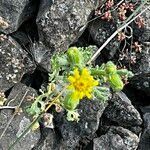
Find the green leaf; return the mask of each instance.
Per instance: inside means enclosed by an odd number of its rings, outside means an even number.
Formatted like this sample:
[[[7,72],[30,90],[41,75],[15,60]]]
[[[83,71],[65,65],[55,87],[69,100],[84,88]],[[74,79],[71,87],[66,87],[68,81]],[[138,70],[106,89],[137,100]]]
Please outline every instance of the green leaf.
[[[94,89],[94,95],[95,97],[103,102],[105,102],[109,99],[110,93],[110,92],[109,88],[105,87],[98,87]]]
[[[119,74],[121,76],[127,76],[127,78],[130,78],[134,76],[134,74],[130,71],[129,71],[126,69],[119,69],[118,71],[117,69],[117,74]]]
[[[67,54],[68,63],[69,63],[71,67],[83,67],[83,56],[81,52],[79,51],[77,47],[72,47],[68,49]]]
[[[41,94],[43,95],[38,96],[34,102],[32,103],[31,107],[27,108],[26,110],[28,114],[35,116],[36,114],[36,116],[40,114],[45,108],[45,104],[44,101],[41,100],[45,97],[45,94]]]
[[[120,91],[123,89],[124,85],[120,76],[116,73],[108,75],[108,80],[110,84],[110,85],[115,92]]]
[[[107,74],[114,73],[117,71],[117,67],[116,66],[113,62],[110,61],[106,63],[106,69],[105,69]]]
[[[38,106],[37,103],[33,103],[30,108],[26,108],[28,109],[26,110],[28,114],[32,115],[33,116],[37,114],[40,114],[41,110]]]
[[[74,100],[76,99],[72,99],[72,93],[70,92],[68,92],[64,99],[64,102],[63,103],[65,108],[69,110],[74,110],[77,106],[79,103],[79,99]]]
[[[82,53],[83,59],[84,64],[86,64],[96,51],[97,51],[97,47],[95,46],[89,45],[91,46],[85,47],[78,47],[78,50]]]

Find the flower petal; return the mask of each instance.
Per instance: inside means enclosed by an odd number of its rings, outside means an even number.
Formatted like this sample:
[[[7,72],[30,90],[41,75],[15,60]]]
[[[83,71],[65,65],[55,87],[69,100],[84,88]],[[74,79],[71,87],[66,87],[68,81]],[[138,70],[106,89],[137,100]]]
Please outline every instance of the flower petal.
[[[74,82],[76,81],[74,77],[73,76],[69,76],[68,78],[69,82],[73,83]]]

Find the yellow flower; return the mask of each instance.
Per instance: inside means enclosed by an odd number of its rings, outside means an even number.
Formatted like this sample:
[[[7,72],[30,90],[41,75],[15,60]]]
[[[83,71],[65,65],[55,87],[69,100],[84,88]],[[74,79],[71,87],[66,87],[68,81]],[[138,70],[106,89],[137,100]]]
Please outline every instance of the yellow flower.
[[[85,68],[81,70],[81,75],[78,69],[77,68],[74,70],[74,74],[73,75],[68,77],[68,79],[70,83],[69,87],[67,88],[71,90],[72,90],[72,99],[76,100],[78,99],[82,99],[84,97],[88,97],[89,99],[92,98],[92,92],[94,87],[98,85],[98,81],[93,78],[93,76],[91,76],[89,71]]]

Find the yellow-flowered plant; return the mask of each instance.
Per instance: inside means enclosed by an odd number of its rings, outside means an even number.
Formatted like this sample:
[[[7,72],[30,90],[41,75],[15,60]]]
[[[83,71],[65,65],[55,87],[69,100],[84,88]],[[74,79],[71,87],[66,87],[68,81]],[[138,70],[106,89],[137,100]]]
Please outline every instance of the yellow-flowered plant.
[[[84,97],[88,97],[90,100],[92,97],[92,93],[94,89],[94,87],[98,85],[99,83],[98,81],[94,79],[92,75],[90,75],[90,73],[88,69],[87,68],[83,68],[80,72],[78,68],[75,68],[73,74],[68,77],[68,79],[70,83],[69,87],[67,88],[72,91],[72,99],[76,100],[79,99],[83,99]]]
[[[121,77],[127,78],[132,76],[131,72],[125,69],[118,70],[114,63],[110,61],[105,64],[103,64],[99,67],[100,66],[93,66],[92,64],[88,65],[86,64],[93,54],[94,53],[93,49],[95,48],[91,47],[86,48],[82,48],[72,47],[67,50],[67,52],[59,54],[54,55],[51,60],[51,70],[49,76],[49,82],[47,89],[40,94],[36,99],[32,105],[32,106],[27,109],[27,112],[35,117],[43,113],[47,112],[52,105],[55,105],[56,111],[59,112],[64,108],[67,112],[67,121],[79,121],[79,115],[77,109],[78,105],[82,99],[97,99],[101,102],[105,102],[109,98],[110,92],[110,87],[115,91],[119,91],[123,89],[124,84]]]
[[[132,72],[125,69],[118,70],[115,64],[110,61],[105,64],[100,65],[102,66],[87,65],[87,63],[93,54],[95,47],[91,47],[83,48],[71,47],[64,53],[54,55],[51,59],[51,70],[49,74],[49,81],[48,85],[45,90],[40,90],[41,94],[36,97],[32,105],[27,108],[27,113],[33,116],[33,120],[31,124],[27,128],[13,143],[10,147],[10,149],[14,147],[17,142],[32,128],[33,131],[39,127],[39,120],[41,119],[45,127],[53,129],[54,128],[53,119],[53,115],[49,113],[51,108],[51,106],[55,106],[55,111],[59,113],[63,110],[67,112],[66,119],[69,121],[79,121],[80,114],[78,112],[78,105],[82,99],[97,100],[104,103],[109,99],[110,91],[111,87],[114,92],[122,90],[124,86],[122,79],[122,76],[126,80],[128,78],[133,76]],[[4,101],[2,97],[1,103],[3,106]]]

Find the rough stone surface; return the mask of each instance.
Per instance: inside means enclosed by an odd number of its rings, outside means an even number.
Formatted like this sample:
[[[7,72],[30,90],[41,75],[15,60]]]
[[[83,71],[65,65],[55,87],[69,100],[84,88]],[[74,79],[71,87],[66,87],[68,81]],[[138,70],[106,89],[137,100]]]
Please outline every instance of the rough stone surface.
[[[89,16],[91,12],[96,6],[97,0],[88,0],[90,1],[84,0],[80,1],[76,0],[72,1],[68,0],[58,0],[51,3],[50,2],[45,0],[41,5],[37,19],[37,23],[38,27],[40,40],[47,46],[53,50],[58,50],[56,51],[62,50],[66,50],[71,43],[80,35],[81,29],[86,23]],[[47,8],[43,6],[47,5]]]
[[[140,142],[138,150],[146,150],[150,149],[150,110],[149,113],[145,113],[143,118],[144,120],[144,130],[142,136],[141,134]]]
[[[132,87],[143,92],[145,95],[150,96],[150,73],[146,73],[148,74],[141,74],[134,77],[132,79],[130,82],[131,87]]]
[[[43,134],[44,134],[37,144],[33,149],[34,150],[59,150],[63,149],[61,150],[65,149],[65,145],[62,141],[60,136],[53,130],[51,129],[47,129],[43,128],[42,133]]]
[[[125,127],[138,126],[142,124],[142,120],[139,113],[134,107],[132,104],[127,102],[127,101],[121,99],[124,98],[116,94],[114,94],[114,97],[109,101],[109,105],[106,108],[104,112],[104,115],[109,119],[112,121],[116,122],[121,126]],[[127,100],[127,97],[126,98]]]
[[[68,122],[65,118],[64,118],[60,120],[62,121],[58,120],[58,127],[62,135],[63,139],[65,142],[67,147],[71,147],[69,148],[76,146],[78,141],[84,136],[88,136],[95,133],[98,128],[99,124],[99,120],[106,106],[107,105],[99,102],[100,101],[92,100],[94,101],[83,100],[80,104],[79,108],[80,120],[78,123],[71,122],[73,123]]]
[[[82,100],[80,105],[79,106],[78,110],[80,115],[80,120],[77,124],[77,122],[68,122],[66,119],[66,115],[62,113],[58,114],[54,117],[55,127],[55,132],[52,132],[48,133],[48,136],[45,138],[44,143],[41,149],[44,150],[52,149],[53,150],[62,149],[69,150],[73,150],[78,145],[81,138],[84,138],[90,136],[95,133],[98,128],[99,124],[100,118],[107,104],[107,103],[104,104],[99,102],[98,100],[90,100],[92,101],[86,100]],[[50,142],[49,143],[49,138],[52,141]],[[51,136],[49,136],[50,133]],[[39,146],[38,149],[40,149]]]
[[[137,60],[136,64],[134,64],[133,68],[132,66],[132,70],[135,74],[139,74],[146,73],[144,74],[149,73],[150,73],[150,47],[149,49],[150,45],[150,42],[148,42],[143,44],[142,45],[142,51],[141,53],[137,55]]]
[[[105,21],[101,20],[99,18],[90,23],[89,27],[88,28],[90,34],[95,44],[99,47],[106,41],[117,28],[115,24],[115,23]],[[113,58],[113,57],[115,54],[120,44],[121,43],[117,41],[117,38],[113,38],[115,39],[112,39],[110,43],[105,47],[105,53],[109,55],[106,56],[110,59]]]
[[[128,130],[121,127],[111,127],[108,132],[108,133],[105,134],[98,138],[96,138],[92,141],[94,141],[93,147],[93,150],[136,150],[138,146],[139,140],[139,138],[135,134]]]
[[[144,42],[149,42],[150,40],[150,10],[149,9],[143,13],[142,16],[144,19],[144,24],[145,22],[144,28],[138,28],[138,27],[134,22],[133,27],[133,34],[137,37],[139,41],[143,43]]]
[[[17,30],[20,25],[25,21],[29,19],[34,16],[34,15],[36,11],[36,9],[37,3],[36,3],[32,0],[1,0],[0,3],[0,17],[2,17],[4,21],[8,23],[9,24],[8,28],[4,29],[0,27],[0,31],[1,31],[7,34],[10,33],[11,33]]]
[[[9,37],[3,41],[0,41],[0,69],[1,67],[0,74],[0,90],[3,91],[7,90],[12,87],[15,83],[19,82],[24,74],[26,73],[30,73],[34,71],[35,67],[34,63],[32,62],[26,52],[22,49],[18,43],[14,42],[16,41]]]
[[[10,106],[14,106],[18,105],[23,98],[24,96],[25,98],[21,106],[23,113],[20,113],[20,115],[16,115],[9,126],[6,132],[0,141],[0,144],[1,150],[7,150],[11,143],[30,125],[31,121],[29,117],[27,115],[25,111],[26,107],[30,104],[29,103],[31,104],[31,102],[27,102],[27,97],[37,95],[36,91],[33,89],[28,87],[23,84],[19,83],[13,88],[8,98],[9,104]],[[14,148],[14,150],[31,150],[40,138],[40,131],[38,130],[34,132],[30,130],[19,142]],[[12,111],[13,110],[2,110],[0,114],[0,136],[8,122],[11,118],[13,114]],[[25,95],[26,91],[28,93]]]
[[[31,51],[32,57],[35,62],[39,68],[40,69],[44,71],[45,71],[49,72],[50,70],[50,58],[52,55],[49,48],[45,47],[42,42],[37,42],[39,43],[33,43],[33,45],[30,51]]]

